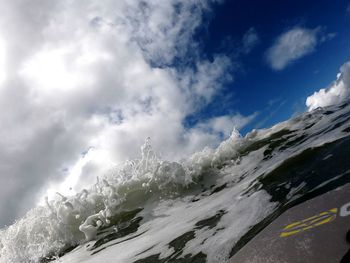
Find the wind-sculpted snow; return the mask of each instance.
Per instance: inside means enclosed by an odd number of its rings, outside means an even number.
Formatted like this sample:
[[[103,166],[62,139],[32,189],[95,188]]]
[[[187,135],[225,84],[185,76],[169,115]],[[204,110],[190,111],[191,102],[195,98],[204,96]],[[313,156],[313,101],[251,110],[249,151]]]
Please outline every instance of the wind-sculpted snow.
[[[180,162],[173,162],[162,160],[153,152],[149,138],[141,148],[141,158],[116,167],[107,174],[98,176],[94,185],[73,196],[64,196],[58,193],[53,200],[46,200],[46,204],[35,208],[13,224],[0,232],[0,262],[47,262],[53,260],[60,262],[190,262],[225,262],[256,233],[268,223],[271,216],[281,213],[287,207],[347,182],[350,171],[350,163],[347,159],[350,151],[350,105],[344,104],[313,111],[279,124],[269,129],[255,130],[243,137],[236,131],[216,149],[207,148]]]

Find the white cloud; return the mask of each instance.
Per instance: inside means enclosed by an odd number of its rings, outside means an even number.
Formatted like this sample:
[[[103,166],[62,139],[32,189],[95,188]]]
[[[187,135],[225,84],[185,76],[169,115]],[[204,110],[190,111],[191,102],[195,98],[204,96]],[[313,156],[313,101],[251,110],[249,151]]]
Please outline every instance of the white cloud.
[[[313,110],[319,107],[323,107],[332,105],[340,103],[345,100],[349,98],[350,94],[350,62],[346,62],[340,69],[340,73],[338,73],[337,78],[328,88],[320,90],[307,98],[306,103],[306,107],[307,105],[309,111]]]
[[[207,145],[217,145],[221,137],[218,131],[227,135],[229,122],[238,122],[240,127],[248,121],[242,116],[223,116],[209,124],[212,129],[185,128],[183,122],[188,115],[194,114],[212,100],[224,83],[232,78],[227,72],[231,62],[227,57],[218,54],[212,61],[200,59],[193,36],[194,31],[201,23],[203,12],[209,12],[212,1],[182,0],[160,1],[123,0],[75,1],[64,0],[51,2],[39,0],[0,1],[0,33],[1,45],[7,49],[0,61],[6,69],[0,89],[0,206],[0,225],[8,222],[21,214],[36,202],[36,194],[45,192],[47,187],[58,187],[63,191],[83,185],[103,171],[108,165],[100,159],[101,154],[91,154],[83,161],[82,152],[92,149],[100,153],[112,162],[119,162],[138,155],[139,147],[147,136],[151,136],[156,150],[162,153],[165,158],[180,158]],[[174,61],[190,58],[193,66],[173,67]],[[74,173],[78,179],[83,175],[84,184],[71,177]],[[240,122],[234,118],[246,120]]]
[[[237,114],[214,117],[210,119],[198,124],[195,128],[195,129],[199,129],[209,133],[212,134],[216,134],[221,135],[226,138],[230,136],[231,132],[235,129],[239,130],[244,127],[256,118],[257,114],[258,113],[254,113],[248,116],[244,116],[238,113]]]
[[[322,43],[333,39],[337,36],[337,33],[332,32],[330,33],[329,33],[321,35],[319,40],[321,44]]]
[[[299,27],[295,27],[279,36],[273,45],[269,49],[266,54],[267,61],[271,67],[275,70],[282,70],[291,63],[297,60],[314,51],[318,42],[318,36],[320,32],[320,28],[312,29],[303,28]]]
[[[255,28],[253,27],[250,28],[250,29],[246,31],[247,32],[243,35],[242,42],[242,49],[243,53],[247,54],[249,53],[259,44],[260,40],[259,36]]]
[[[5,57],[6,51],[5,47],[4,42],[1,38],[1,34],[0,36],[0,85],[2,84],[5,78],[6,73],[5,72]]]

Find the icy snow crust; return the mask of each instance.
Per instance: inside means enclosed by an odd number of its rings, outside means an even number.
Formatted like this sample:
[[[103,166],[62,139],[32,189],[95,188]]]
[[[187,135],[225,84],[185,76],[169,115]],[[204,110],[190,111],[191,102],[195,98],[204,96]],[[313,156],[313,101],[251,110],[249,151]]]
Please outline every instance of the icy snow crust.
[[[265,218],[278,209],[279,204],[259,182],[263,176],[273,171],[287,160],[303,152],[349,136],[350,124],[350,108],[347,103],[314,111],[263,130],[254,130],[242,138],[235,129],[229,139],[225,141],[216,149],[207,148],[182,162],[170,162],[159,159],[153,151],[149,140],[141,147],[141,158],[117,167],[108,174],[100,177],[93,186],[73,196],[65,196],[58,194],[54,200],[46,200],[46,205],[37,207],[30,211],[25,216],[7,228],[0,231],[0,263],[45,262],[52,260],[59,262],[171,262],[182,257],[184,263],[191,259],[196,259],[200,262],[226,262],[238,240]],[[302,182],[294,188],[285,182],[279,185],[288,191],[286,198],[290,201],[295,199],[307,183]],[[325,181],[319,187],[329,183]],[[332,157],[328,154],[325,160]]]

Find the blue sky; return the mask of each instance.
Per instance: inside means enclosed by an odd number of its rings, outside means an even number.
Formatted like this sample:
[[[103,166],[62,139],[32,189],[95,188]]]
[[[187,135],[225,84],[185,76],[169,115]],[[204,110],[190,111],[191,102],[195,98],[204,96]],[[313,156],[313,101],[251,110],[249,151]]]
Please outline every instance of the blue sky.
[[[147,137],[151,137],[154,150],[162,160],[178,161],[208,147],[214,149],[225,139],[229,138],[235,126],[243,135],[254,128],[268,127],[297,113],[339,102],[350,95],[350,14],[349,1],[269,1],[165,0],[62,0],[58,1],[36,0],[0,1],[0,215],[0,225],[8,224],[42,201],[44,196],[55,197],[55,191],[67,196],[93,184],[98,176],[102,176],[112,167],[128,160],[140,157],[140,147]],[[319,90],[328,86],[328,90]]]
[[[244,128],[242,132],[244,133],[256,127],[267,127],[282,120],[288,119],[292,115],[306,110],[305,101],[307,97],[315,91],[328,86],[335,78],[340,66],[350,58],[350,14],[347,9],[349,1],[298,1],[227,1],[215,7],[213,12],[208,18],[209,23],[200,30],[197,35],[203,49],[204,55],[210,57],[214,54],[219,53],[231,54],[232,60],[236,63],[234,71],[234,81],[225,86],[222,96],[232,98],[224,109],[221,103],[216,101],[204,109],[197,118],[199,119],[214,114],[225,114],[230,111],[237,110],[246,115],[259,112],[258,116],[254,122]],[[296,27],[311,29],[319,28],[321,36],[329,35],[329,39],[323,42],[319,39],[314,51],[306,54],[281,70],[275,70],[271,68],[266,60],[266,52],[280,35]],[[248,54],[239,51],[242,46],[242,38],[252,27],[258,38],[257,43]]]

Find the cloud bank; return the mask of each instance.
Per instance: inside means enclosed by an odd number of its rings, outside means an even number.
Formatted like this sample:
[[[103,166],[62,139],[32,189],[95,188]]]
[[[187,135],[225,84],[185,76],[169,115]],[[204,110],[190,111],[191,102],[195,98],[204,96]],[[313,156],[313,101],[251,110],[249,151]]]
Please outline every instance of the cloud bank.
[[[332,105],[340,103],[345,100],[349,98],[350,94],[350,61],[342,65],[335,81],[328,87],[324,89],[321,89],[312,95],[308,97],[306,101],[306,105],[309,111],[311,111],[319,107],[323,107]]]
[[[156,150],[166,158],[181,158],[207,145],[216,146],[224,134],[226,137],[233,126],[242,127],[253,118],[237,114],[222,116],[199,123],[194,127],[186,128],[183,123],[186,117],[194,114],[213,100],[225,83],[233,80],[230,74],[231,60],[220,53],[211,60],[202,58],[194,38],[197,29],[202,23],[203,17],[217,1],[178,0],[164,1],[123,0],[119,1],[70,1],[14,0],[0,2],[0,124],[2,128],[0,134],[0,225],[7,224],[31,207],[45,194],[47,189],[58,190],[66,194],[79,189],[93,180],[113,163],[117,163],[138,156],[139,147],[146,137],[151,137]]]
[[[275,70],[282,70],[290,64],[295,61],[315,51],[317,45],[319,40],[320,28],[312,29],[303,28],[299,27],[296,27],[282,34],[277,38],[275,42],[268,50],[266,54],[266,59],[271,68]]]

